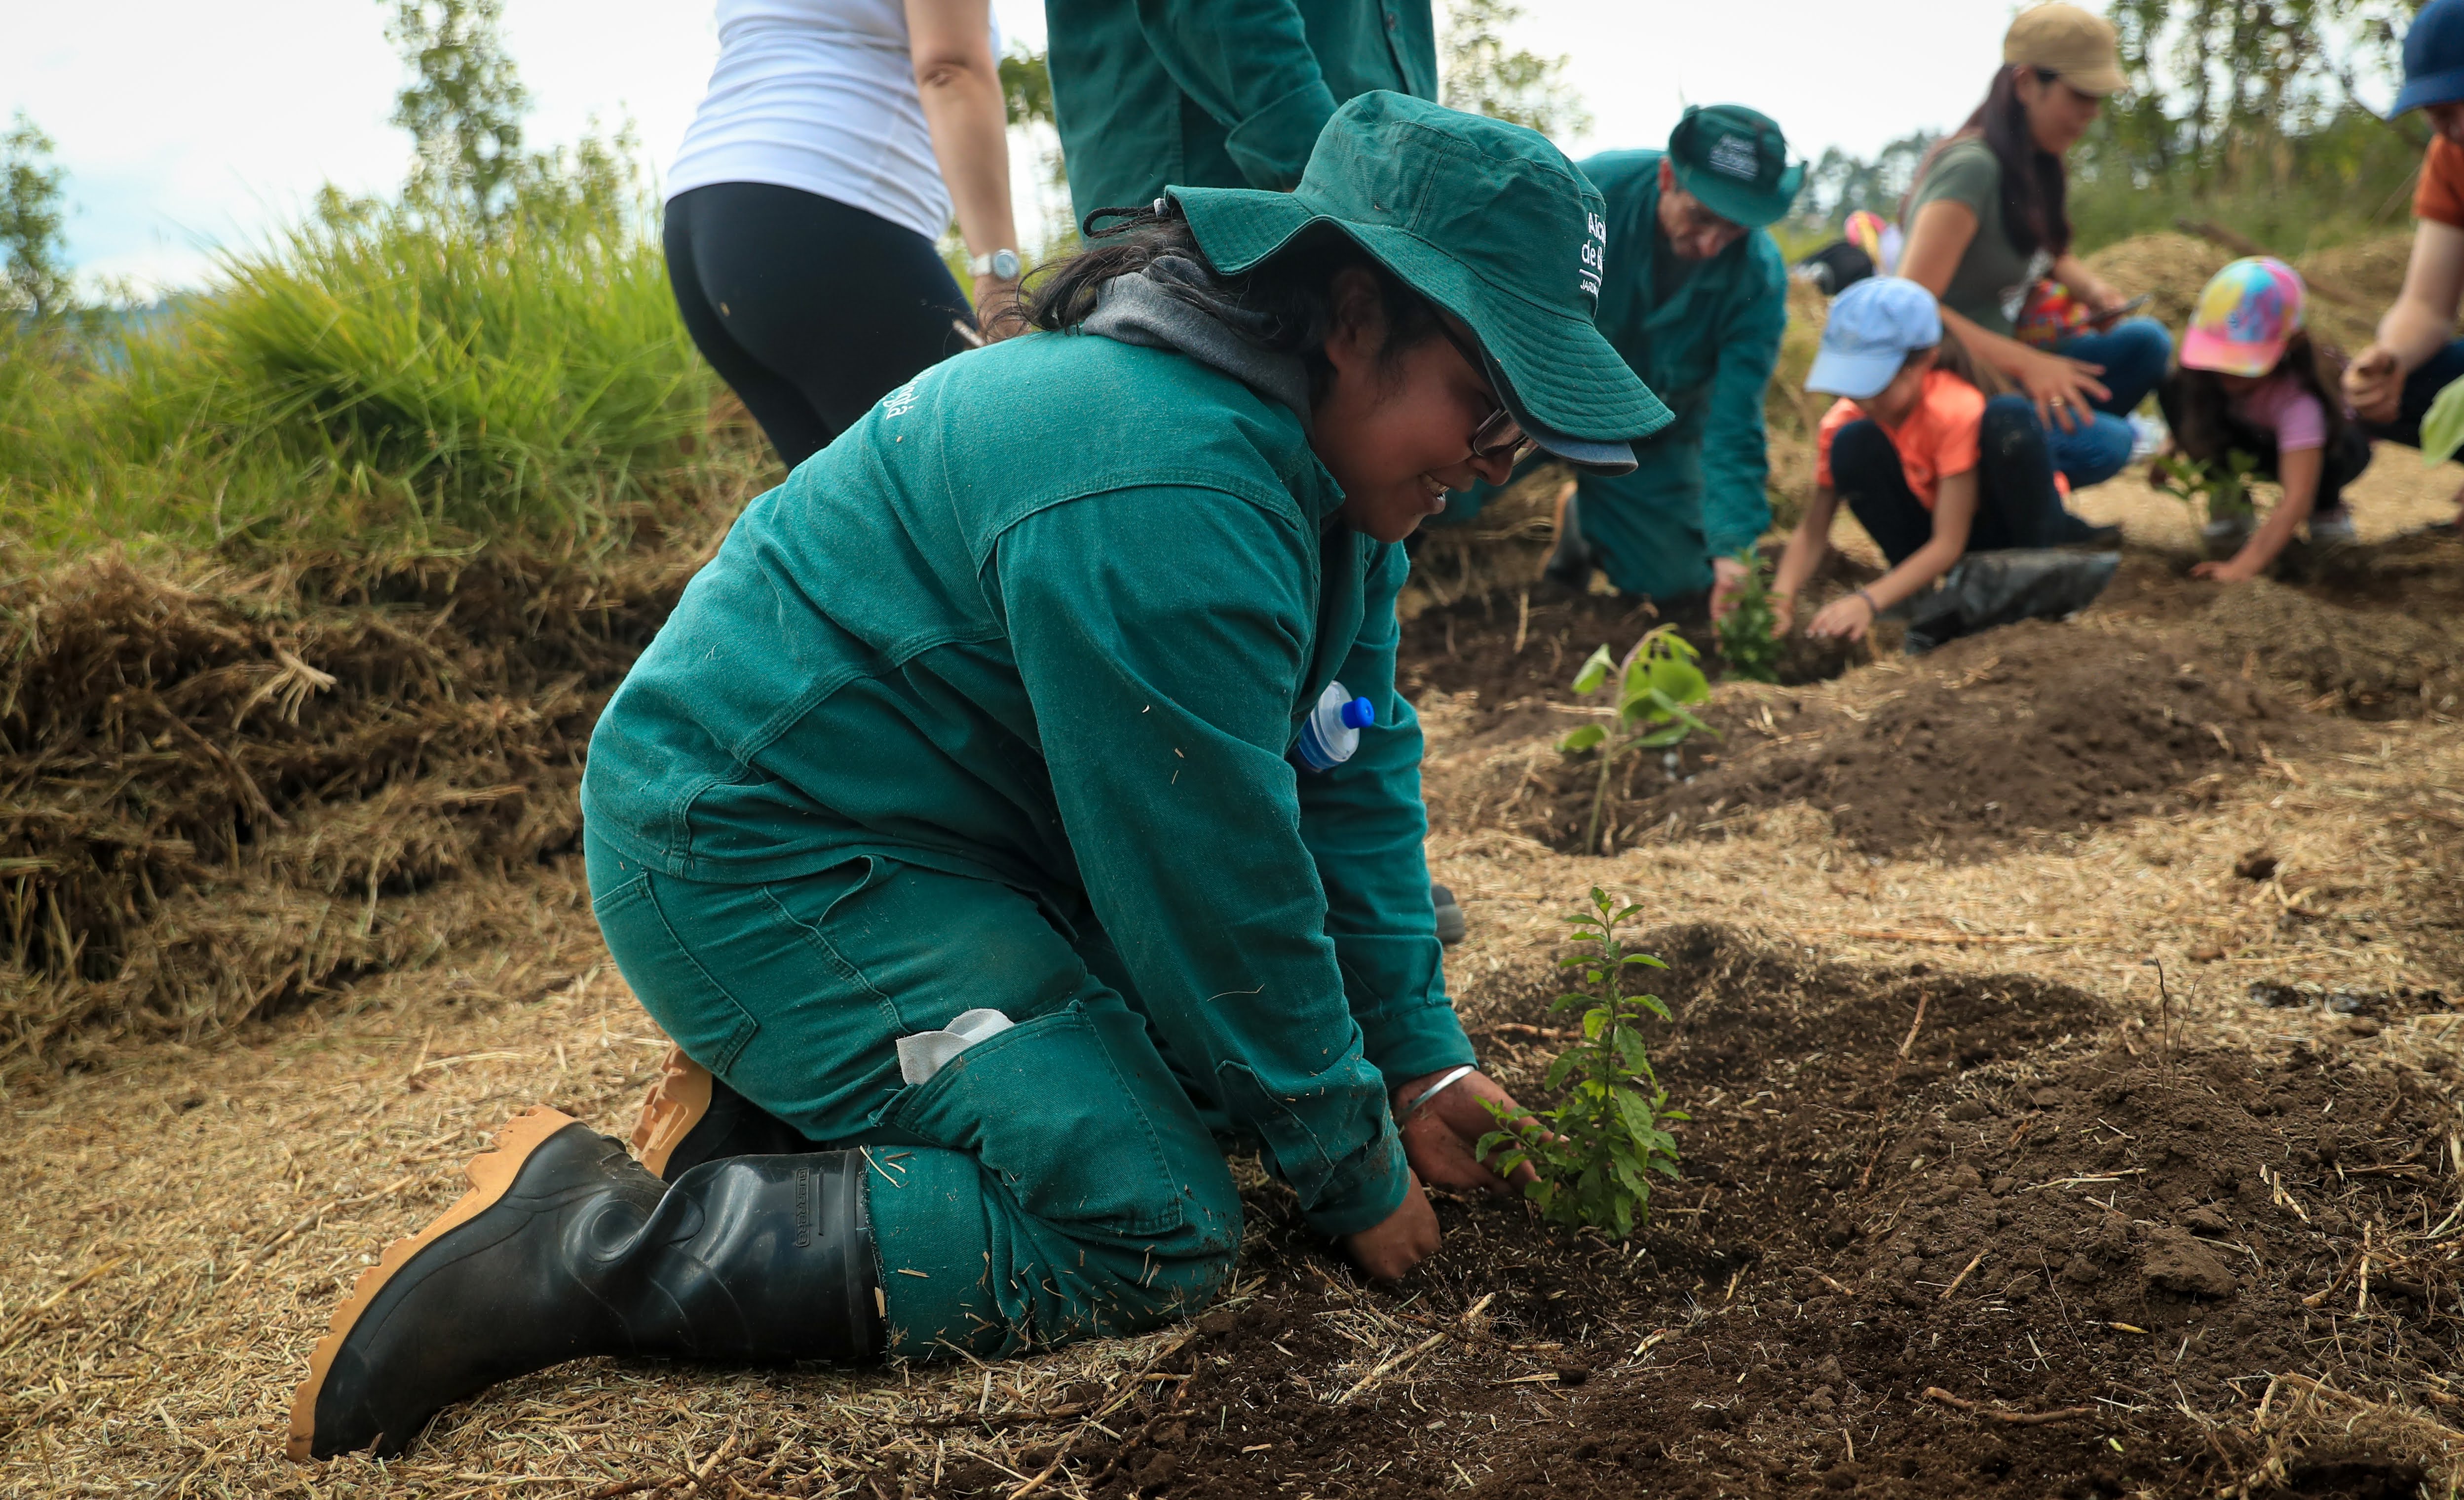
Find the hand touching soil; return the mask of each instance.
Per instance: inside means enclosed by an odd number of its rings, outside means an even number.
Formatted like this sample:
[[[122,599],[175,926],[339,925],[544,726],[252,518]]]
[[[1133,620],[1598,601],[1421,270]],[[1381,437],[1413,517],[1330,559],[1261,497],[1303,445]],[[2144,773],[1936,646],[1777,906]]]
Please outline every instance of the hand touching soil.
[[[1404,1200],[1388,1218],[1366,1231],[1344,1237],[1342,1246],[1363,1272],[1376,1279],[1399,1278],[1439,1247],[1441,1228],[1421,1185],[1424,1180],[1451,1189],[1481,1188],[1507,1197],[1519,1197],[1523,1185],[1536,1179],[1528,1163],[1507,1177],[1492,1171],[1473,1154],[1478,1139],[1499,1124],[1484,1101],[1495,1103],[1514,1117],[1528,1113],[1486,1075],[1473,1071],[1431,1098],[1400,1127],[1405,1153],[1414,1170]],[[1434,1073],[1408,1082],[1392,1092],[1392,1106],[1398,1116],[1444,1073]]]

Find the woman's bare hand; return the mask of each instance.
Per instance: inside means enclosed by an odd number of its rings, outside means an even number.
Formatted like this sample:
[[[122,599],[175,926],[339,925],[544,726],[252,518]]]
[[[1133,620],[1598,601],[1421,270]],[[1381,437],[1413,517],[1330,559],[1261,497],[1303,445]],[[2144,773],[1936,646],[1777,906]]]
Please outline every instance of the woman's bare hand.
[[[2401,362],[2394,350],[2374,342],[2353,359],[2343,375],[2343,391],[2354,411],[2367,422],[2383,425],[2394,422],[2399,415],[2405,377]]]
[[[1344,1251],[1366,1275],[1388,1280],[1401,1277],[1439,1247],[1441,1227],[1417,1176],[1411,1179],[1403,1202],[1385,1220],[1368,1229],[1342,1238]]]
[[[2093,402],[2110,397],[2110,389],[2093,377],[2103,372],[2103,365],[2032,349],[2012,375],[2035,407],[2047,430],[2075,430],[2080,422],[2093,420]]]
[[[1537,1179],[1528,1162],[1503,1177],[1475,1156],[1475,1145],[1484,1135],[1501,1128],[1501,1119],[1488,1106],[1503,1110],[1507,1119],[1526,1119],[1529,1114],[1491,1079],[1475,1070],[1439,1092],[1407,1120],[1401,1117],[1424,1091],[1445,1075],[1441,1072],[1413,1080],[1393,1092],[1392,1106],[1401,1123],[1400,1134],[1407,1158],[1419,1179],[1441,1188],[1464,1190],[1476,1188],[1506,1197],[1520,1197],[1522,1186]]]

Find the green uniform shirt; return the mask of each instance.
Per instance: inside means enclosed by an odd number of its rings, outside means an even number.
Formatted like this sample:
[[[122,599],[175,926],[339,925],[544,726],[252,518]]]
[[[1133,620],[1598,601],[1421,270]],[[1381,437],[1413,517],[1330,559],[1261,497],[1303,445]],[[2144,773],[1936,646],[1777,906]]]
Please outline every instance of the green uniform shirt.
[[[1956,141],[1942,151],[1912,194],[1908,222],[1928,203],[1944,199],[1966,205],[1976,216],[1977,229],[1941,299],[1945,305],[1992,333],[2011,337],[2032,284],[2050,272],[2054,256],[2041,249],[2030,256],[2017,252],[2008,238],[2002,205],[2002,167],[1999,160],[1981,137]]]
[[[582,798],[593,832],[629,857],[678,877],[738,884],[787,879],[865,853],[1007,884],[1101,924],[1171,1058],[1263,1147],[1318,1229],[1339,1235],[1377,1224],[1401,1201],[1407,1175],[1385,1092],[1404,1080],[1473,1058],[1447,999],[1427,892],[1417,717],[1393,686],[1403,551],[1353,534],[1333,518],[1342,496],[1289,409],[1181,355],[1084,335],[1032,334],[957,357],[901,387],[746,512],[613,698],[594,734]],[[1328,774],[1299,773],[1284,758],[1325,684],[1336,678],[1377,709],[1353,759]]]
[[[1288,190],[1298,184],[1320,131],[1340,102],[1379,88],[1435,100],[1438,83],[1430,0],[1045,0],[1053,103],[1077,218],[1099,208],[1148,205],[1169,185]]]
[[[1743,551],[1771,525],[1764,401],[1786,324],[1786,270],[1779,250],[1768,232],[1757,230],[1680,278],[1662,275],[1662,237],[1657,232],[1660,150],[1604,152],[1577,164],[1607,203],[1608,241],[1596,326],[1631,368],[1669,408],[1675,419],[1655,436],[1632,445],[1639,467],[1622,476],[1585,473],[1577,477],[1581,523],[1586,537],[1609,552],[1608,570],[1619,589],[1665,599],[1709,588],[1711,558]],[[1449,504],[1448,523],[1467,520],[1493,491],[1484,486]]]

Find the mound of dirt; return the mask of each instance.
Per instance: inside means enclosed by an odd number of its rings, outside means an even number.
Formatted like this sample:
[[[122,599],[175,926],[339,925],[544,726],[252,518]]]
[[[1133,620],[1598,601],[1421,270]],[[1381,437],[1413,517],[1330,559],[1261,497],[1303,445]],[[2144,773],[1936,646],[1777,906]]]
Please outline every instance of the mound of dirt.
[[[2344,604],[2265,579],[2223,591],[2192,626],[2227,660],[2249,656],[2270,676],[2301,683],[2366,720],[2454,708],[2459,673],[2464,673],[2464,644],[2443,614],[2408,603],[2398,587],[2363,606]]]
[[[2455,1297],[2443,1143],[2457,1115],[2442,1083],[2390,1065],[2303,1050],[2287,1061],[2091,1045],[2110,1020],[2090,996],[2042,981],[1808,964],[1713,929],[1656,935],[1673,968],[1660,988],[1678,1017],[1658,1047],[1662,1080],[1697,1118],[1684,1131],[1685,1182],[1655,1195],[1655,1221],[1628,1246],[1541,1230],[1509,1205],[1445,1202],[1446,1249],[1391,1294],[1332,1275],[1278,1187],[1255,1188],[1241,1283],[1255,1300],[1211,1312],[1157,1368],[1156,1396],[1075,1444],[1023,1453],[1026,1474],[1066,1457],[1093,1495],[1200,1500],[1276,1493],[1393,1498],[1456,1491],[1515,1496],[2048,1495],[2397,1495],[2449,1470],[2464,1442],[2416,1401],[2436,1400],[2456,1367],[2444,1310]],[[1546,1050],[1490,1047],[1491,1067],[1529,1097],[1553,1039],[1539,980],[1491,1033],[1532,1036]],[[1017,1479],[974,1462],[942,1475],[943,1493],[1008,1492]]]
[[[321,993],[368,969],[410,961],[441,941],[405,901],[463,869],[531,861],[574,842],[581,753],[601,704],[670,607],[690,566],[668,557],[596,568],[496,557],[383,573],[176,582],[110,559],[0,584],[0,773],[11,792],[0,811],[1,1067],[73,1060],[115,1034],[193,1035]]]
[[[1830,813],[1841,836],[1874,855],[1922,849],[1947,857],[1977,856],[2009,835],[2075,830],[2185,805],[2220,783],[2201,778],[2258,760],[2263,740],[2282,744],[2298,730],[2244,679],[2215,671],[2167,638],[2032,622],[1954,643],[1828,704],[1808,703],[1797,717],[1737,733],[1712,753],[1691,743],[1703,769],[1665,768],[1658,758],[1632,755],[1614,774],[1602,842],[1645,831],[1683,835],[1749,810],[1800,800]],[[1571,851],[1585,842],[1597,777],[1585,757],[1559,766],[1545,839]]]

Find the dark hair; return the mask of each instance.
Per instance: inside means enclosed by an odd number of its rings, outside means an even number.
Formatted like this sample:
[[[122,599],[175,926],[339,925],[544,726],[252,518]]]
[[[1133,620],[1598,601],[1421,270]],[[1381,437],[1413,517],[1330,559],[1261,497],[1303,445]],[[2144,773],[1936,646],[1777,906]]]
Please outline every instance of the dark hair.
[[[1932,355],[1933,365],[1968,383],[1989,398],[2004,392],[2008,387],[1998,373],[1981,364],[1956,338],[1947,336],[1936,344],[1910,350],[1903,360],[1901,369],[1903,374],[1922,357]]]
[[[2208,462],[2222,462],[2233,447],[2234,425],[2230,416],[2227,393],[2216,372],[2181,366],[2169,378],[2172,401],[2167,404],[2176,444],[2186,456]],[[2343,440],[2347,423],[2341,389],[2343,356],[2330,346],[2314,342],[2306,330],[2294,334],[2271,374],[2288,373],[2297,385],[2319,401],[2325,417],[2325,448],[2332,453]]]
[[[2066,206],[2066,166],[2062,157],[2036,146],[2017,87],[2021,73],[2033,71],[2041,84],[2053,84],[2060,76],[2049,70],[2014,63],[1996,72],[1986,99],[1957,131],[1938,142],[1922,161],[1912,182],[1920,186],[1943,151],[1960,140],[1982,139],[1999,162],[2001,204],[2005,234],[2012,248],[2025,257],[2042,248],[2057,258],[2069,251],[2074,235]]]
[[[1237,336],[1264,349],[1299,355],[1309,368],[1313,398],[1331,372],[1322,348],[1333,323],[1332,279],[1342,271],[1356,266],[1372,272],[1379,289],[1387,332],[1377,357],[1382,367],[1441,330],[1435,307],[1339,231],[1324,226],[1243,273],[1225,276],[1207,259],[1178,204],[1167,198],[1147,209],[1100,209],[1087,216],[1088,239],[1083,249],[1048,271],[1019,308],[1004,315],[1037,330],[1063,331],[1093,315],[1106,283],[1169,259],[1188,262],[1190,269],[1155,278],[1162,289],[1217,318]],[[1100,231],[1093,226],[1106,218],[1116,221]]]

